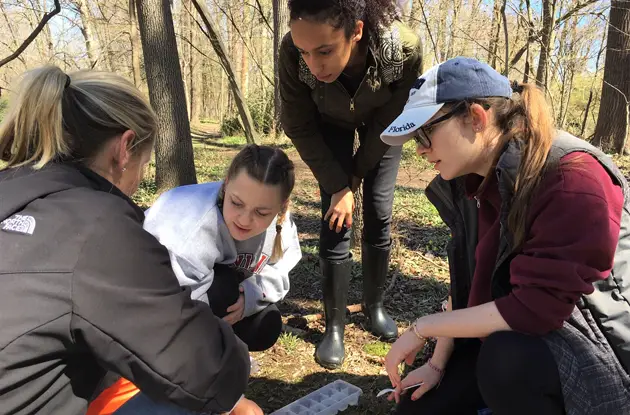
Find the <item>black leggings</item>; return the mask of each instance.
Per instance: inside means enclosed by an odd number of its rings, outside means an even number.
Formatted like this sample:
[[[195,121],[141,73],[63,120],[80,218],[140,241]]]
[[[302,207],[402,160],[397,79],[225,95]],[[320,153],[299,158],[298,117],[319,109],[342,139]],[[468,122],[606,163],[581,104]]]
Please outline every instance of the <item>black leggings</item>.
[[[394,190],[402,152],[402,146],[395,146],[389,148],[380,161],[368,172],[363,181],[363,224],[362,235],[365,242],[378,248],[388,248],[391,241],[390,235],[392,218],[392,208],[394,196]],[[319,254],[321,258],[333,261],[340,261],[348,258],[350,249],[351,229],[343,226],[342,231],[338,233],[334,230],[330,230],[328,221],[322,220],[330,206],[332,195],[326,193],[324,189],[320,186],[322,221],[320,231],[320,239]],[[350,176],[353,164],[353,156],[354,130],[347,130],[331,124],[322,124],[325,143],[341,166]],[[362,143],[367,133],[366,127],[358,129],[360,139]]]
[[[444,377],[439,387],[428,392],[417,401],[410,401],[412,390],[406,392],[396,410],[396,414],[406,414],[447,415],[451,414],[476,415],[478,410],[489,407],[494,415],[559,415],[565,413],[558,371],[553,356],[542,338],[506,331],[493,333],[483,342],[476,340],[463,340],[456,347],[447,365]]]
[[[275,305],[271,304],[259,312],[243,319],[232,326],[234,332],[243,342],[247,344],[249,351],[262,351],[266,350],[274,345],[280,335],[282,326],[281,313]],[[230,278],[230,275],[215,275],[214,280],[208,292],[209,303],[212,310],[216,316],[221,318],[228,314],[226,309],[238,300],[239,294],[239,281],[235,278]]]

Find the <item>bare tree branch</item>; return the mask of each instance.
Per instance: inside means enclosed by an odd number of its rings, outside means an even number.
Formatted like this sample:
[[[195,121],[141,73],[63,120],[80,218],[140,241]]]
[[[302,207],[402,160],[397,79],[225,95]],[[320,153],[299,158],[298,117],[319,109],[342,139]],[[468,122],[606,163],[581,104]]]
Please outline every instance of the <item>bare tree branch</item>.
[[[260,71],[261,75],[273,86],[274,84],[273,80],[269,76],[264,73],[264,69],[247,43],[240,29],[236,23],[232,14],[227,12],[217,3],[215,3],[219,9],[227,18],[230,22],[233,28],[235,29],[248,53]],[[201,28],[204,34],[206,34],[205,30],[200,22],[196,21],[197,25]],[[192,14],[190,10],[187,10],[192,17],[196,20]]]
[[[265,23],[270,32],[273,33],[273,28],[272,26],[264,14],[263,11],[261,4],[259,0],[256,0],[256,3],[257,7],[255,7],[259,13],[261,17]]]
[[[503,4],[501,8],[501,12],[503,20],[503,25],[505,41],[505,65],[503,73],[504,76],[507,77],[509,76],[510,65],[509,64],[509,39],[507,22],[506,11],[507,0],[504,0]]]
[[[440,59],[438,55],[438,53],[437,46],[435,41],[428,23],[428,21],[424,8],[423,1],[419,1],[419,3],[424,20],[425,25],[431,41],[433,46],[434,54],[437,62],[439,63]]]
[[[44,28],[47,23],[50,19],[61,11],[61,6],[59,0],[54,0],[55,8],[53,11],[45,13],[39,23],[33,31],[15,51],[9,56],[5,58],[0,61],[0,68],[18,57],[33,41]]]

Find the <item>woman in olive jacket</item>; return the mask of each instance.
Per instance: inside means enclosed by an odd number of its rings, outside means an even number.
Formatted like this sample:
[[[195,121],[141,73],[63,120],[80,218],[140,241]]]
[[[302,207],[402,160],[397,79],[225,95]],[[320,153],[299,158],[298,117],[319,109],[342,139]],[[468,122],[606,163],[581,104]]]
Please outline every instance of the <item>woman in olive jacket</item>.
[[[309,166],[320,186],[322,217],[319,252],[322,273],[326,332],[316,351],[316,359],[323,367],[336,368],[342,364],[344,357],[343,339],[345,310],[352,260],[349,250],[354,198],[353,194],[363,180],[363,223],[362,263],[364,288],[363,309],[374,334],[385,339],[397,337],[397,326],[383,308],[383,289],[388,270],[391,240],[390,230],[394,189],[402,148],[386,146],[379,138],[381,133],[403,108],[412,85],[422,71],[422,46],[418,36],[398,20],[395,2],[391,0],[330,0],[314,2],[306,0],[289,0],[291,32],[286,34],[281,45],[279,78],[282,103],[282,125],[287,136],[291,139],[305,163]],[[354,151],[354,132],[358,132],[360,146]]]

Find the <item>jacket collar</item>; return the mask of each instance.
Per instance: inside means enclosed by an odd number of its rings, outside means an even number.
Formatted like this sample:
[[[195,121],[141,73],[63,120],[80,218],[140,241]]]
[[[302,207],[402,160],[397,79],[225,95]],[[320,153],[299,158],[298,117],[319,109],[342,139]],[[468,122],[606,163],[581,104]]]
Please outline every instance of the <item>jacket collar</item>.
[[[138,216],[138,217],[142,222],[144,219],[144,211],[115,185],[89,168],[77,163],[72,163],[71,166],[77,169],[88,181],[93,189],[112,194],[121,198],[127,202]]]

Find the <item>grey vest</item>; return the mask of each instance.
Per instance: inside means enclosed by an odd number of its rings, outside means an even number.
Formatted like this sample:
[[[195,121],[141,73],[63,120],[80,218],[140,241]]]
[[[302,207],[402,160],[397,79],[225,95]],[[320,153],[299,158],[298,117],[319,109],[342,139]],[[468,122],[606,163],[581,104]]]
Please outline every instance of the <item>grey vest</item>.
[[[612,271],[608,278],[593,284],[595,290],[592,294],[583,296],[577,306],[593,316],[592,324],[596,324],[609,342],[626,371],[630,372],[630,189],[623,175],[607,155],[588,143],[565,132],[560,132],[552,145],[546,165],[553,165],[566,155],[575,152],[583,152],[594,156],[622,188],[624,196],[624,206],[621,219],[621,228]],[[426,189],[427,198],[435,205],[443,220],[452,231],[452,238],[447,248],[451,278],[451,293],[454,309],[466,308],[475,266],[475,251],[477,244],[478,213],[475,201],[465,197],[464,177],[446,181],[437,176]],[[500,211],[500,240],[498,254],[492,278],[492,296],[497,299],[511,292],[509,265],[513,256],[513,238],[507,227],[507,219],[513,195],[515,179],[521,156],[519,142],[513,141],[508,144],[497,164],[496,171],[502,203]]]

